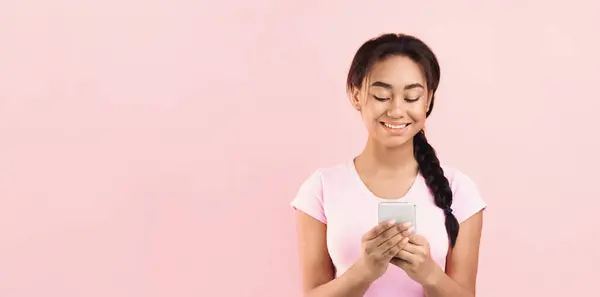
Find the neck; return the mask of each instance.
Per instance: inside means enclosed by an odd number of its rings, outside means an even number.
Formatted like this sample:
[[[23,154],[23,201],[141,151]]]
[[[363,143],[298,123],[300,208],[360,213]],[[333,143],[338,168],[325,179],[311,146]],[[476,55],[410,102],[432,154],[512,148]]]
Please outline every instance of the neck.
[[[392,148],[386,147],[371,139],[369,139],[362,153],[355,160],[357,166],[362,168],[369,172],[392,173],[405,172],[415,173],[418,169],[418,165],[414,155],[413,140],[408,141],[404,144],[400,146]]]

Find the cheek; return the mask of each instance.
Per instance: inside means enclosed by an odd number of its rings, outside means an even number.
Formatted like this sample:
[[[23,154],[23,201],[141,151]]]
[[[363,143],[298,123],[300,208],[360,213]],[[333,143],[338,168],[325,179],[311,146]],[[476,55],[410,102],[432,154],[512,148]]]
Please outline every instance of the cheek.
[[[378,119],[382,117],[381,116],[385,114],[387,109],[386,108],[385,104],[384,104],[378,103],[380,104],[367,104],[364,106],[363,113],[363,119],[373,121]]]
[[[427,109],[425,104],[415,104],[408,112],[412,119],[416,121],[424,121],[426,118],[426,113]]]

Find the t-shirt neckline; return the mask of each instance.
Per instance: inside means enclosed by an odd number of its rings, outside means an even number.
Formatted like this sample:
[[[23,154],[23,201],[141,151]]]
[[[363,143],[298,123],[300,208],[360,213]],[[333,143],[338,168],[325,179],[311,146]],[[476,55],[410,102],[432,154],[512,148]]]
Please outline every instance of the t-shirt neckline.
[[[347,165],[353,178],[361,189],[364,192],[375,199],[384,202],[382,201],[392,202],[397,201],[397,202],[409,200],[417,190],[421,184],[423,176],[419,172],[408,190],[404,195],[400,197],[390,198],[383,198],[376,195],[368,188],[358,173],[355,163],[355,157],[348,159]]]

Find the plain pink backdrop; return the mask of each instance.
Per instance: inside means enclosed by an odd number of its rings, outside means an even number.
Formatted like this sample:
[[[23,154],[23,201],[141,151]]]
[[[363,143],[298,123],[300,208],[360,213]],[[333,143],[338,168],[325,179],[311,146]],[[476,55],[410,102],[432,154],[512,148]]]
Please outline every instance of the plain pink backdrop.
[[[365,1],[231,1],[137,0],[83,1],[2,0],[0,8],[0,297],[62,296],[110,297],[207,296],[301,296],[293,214],[289,204],[300,183],[317,167],[334,164],[360,152],[366,136],[362,124],[345,97],[344,79],[354,52],[366,39],[388,31],[416,34],[430,44],[440,58],[443,79],[427,130],[442,160],[467,172],[479,185],[490,207],[486,213],[479,277],[479,296],[583,296],[596,292],[595,274],[600,261],[599,221],[600,101],[597,91],[600,63],[598,5],[588,1]]]

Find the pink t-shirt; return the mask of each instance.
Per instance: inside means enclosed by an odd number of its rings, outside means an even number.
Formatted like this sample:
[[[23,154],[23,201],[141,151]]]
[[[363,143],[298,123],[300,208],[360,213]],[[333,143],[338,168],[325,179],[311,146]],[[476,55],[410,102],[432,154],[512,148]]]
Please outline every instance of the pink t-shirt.
[[[361,180],[356,170],[353,159],[342,164],[317,170],[303,183],[291,204],[293,208],[304,212],[327,225],[327,246],[338,276],[342,274],[356,262],[361,255],[361,237],[378,223],[377,218],[378,203],[385,200],[375,196]],[[427,238],[430,243],[432,258],[444,269],[449,243],[445,227],[443,210],[436,206],[423,177],[419,175],[405,196],[397,199],[417,203],[417,232]],[[460,223],[486,207],[486,203],[482,200],[476,185],[468,176],[456,169],[446,166],[442,166],[453,193],[452,209],[454,214]],[[423,287],[408,277],[402,269],[391,264],[385,274],[373,283],[364,297],[424,297]]]

